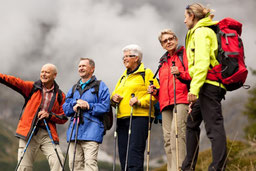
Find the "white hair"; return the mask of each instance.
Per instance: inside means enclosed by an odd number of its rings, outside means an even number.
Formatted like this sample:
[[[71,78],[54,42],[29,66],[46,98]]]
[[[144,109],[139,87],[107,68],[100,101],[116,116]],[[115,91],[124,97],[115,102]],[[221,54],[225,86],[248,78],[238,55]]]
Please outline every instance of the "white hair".
[[[53,72],[57,74],[57,68],[54,64],[50,63],[46,63],[48,64],[44,64],[42,67],[42,68],[45,67],[50,67],[51,68]]]
[[[141,62],[142,58],[142,51],[141,47],[135,44],[131,44],[126,46],[121,50],[124,52],[129,51],[133,54],[131,55],[135,55],[139,57],[139,61]]]

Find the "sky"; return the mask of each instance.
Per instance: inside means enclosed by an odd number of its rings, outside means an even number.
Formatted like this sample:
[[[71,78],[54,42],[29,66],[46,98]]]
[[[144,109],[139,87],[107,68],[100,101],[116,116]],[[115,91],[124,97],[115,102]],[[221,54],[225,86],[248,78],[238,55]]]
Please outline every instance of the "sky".
[[[142,47],[143,55],[143,63],[155,73],[158,65],[158,61],[164,52],[158,41],[158,35],[161,30],[168,28],[172,30],[177,34],[180,44],[184,44],[185,37],[187,30],[184,23],[184,10],[187,5],[195,2],[199,2],[215,10],[215,16],[214,20],[219,20],[225,17],[231,17],[239,21],[243,24],[242,38],[244,42],[246,61],[247,66],[256,69],[255,65],[256,63],[254,50],[256,49],[256,13],[255,15],[256,4],[256,0],[217,0],[215,1],[205,0],[194,1],[188,0],[107,0],[12,0],[0,0],[0,73],[8,74],[20,77],[27,80],[38,80],[40,71],[42,65],[46,63],[52,63],[56,65],[58,69],[57,81],[63,91],[66,93],[79,78],[77,68],[80,57],[88,57],[94,59],[96,63],[96,69],[95,74],[98,79],[104,81],[112,92],[118,79],[125,69],[122,62],[122,48],[129,44],[137,44]],[[255,79],[249,74],[248,82],[253,83]]]

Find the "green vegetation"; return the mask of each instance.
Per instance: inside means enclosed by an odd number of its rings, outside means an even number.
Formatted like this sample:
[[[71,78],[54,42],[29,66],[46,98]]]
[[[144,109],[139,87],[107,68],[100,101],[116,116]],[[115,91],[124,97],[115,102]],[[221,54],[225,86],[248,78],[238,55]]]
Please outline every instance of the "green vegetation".
[[[228,140],[228,145],[227,143],[228,149],[228,153],[226,171],[255,171],[256,169],[256,144],[247,144],[243,142],[239,141],[232,141]],[[207,150],[199,153],[198,161],[196,167],[196,171],[203,171],[208,170],[208,166],[209,166],[212,160],[211,155],[211,150]],[[165,163],[165,165],[161,167],[154,170],[155,171],[167,171],[167,166]]]
[[[227,143],[228,151],[227,162],[226,171],[236,171],[234,170],[240,171],[244,170],[248,171],[252,171],[256,169],[256,150],[253,146],[240,141],[232,141],[228,140],[228,145]],[[200,153],[199,156],[196,170],[198,171],[202,171],[207,170],[207,169],[210,164],[212,160],[211,155],[211,150],[207,150]]]

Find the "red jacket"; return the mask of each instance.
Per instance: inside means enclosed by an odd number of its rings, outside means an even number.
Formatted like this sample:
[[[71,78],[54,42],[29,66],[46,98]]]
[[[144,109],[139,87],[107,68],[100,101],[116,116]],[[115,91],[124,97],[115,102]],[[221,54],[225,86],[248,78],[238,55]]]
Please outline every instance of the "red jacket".
[[[185,81],[188,81],[192,79],[189,75],[188,70],[188,62],[187,60],[185,48],[183,46],[179,48],[171,58],[168,52],[166,52],[161,58],[159,62],[163,64],[159,70],[159,75],[160,87],[158,95],[158,99],[160,104],[160,110],[162,111],[166,106],[173,105],[174,103],[174,95],[173,74],[172,76],[171,71],[170,67],[172,66],[172,61],[174,61],[176,66],[179,68],[180,74],[180,79],[179,79],[175,78],[176,86],[176,103],[179,104],[188,104],[187,97],[188,92],[188,88],[186,84],[183,83],[179,80],[181,79]],[[183,53],[183,65],[178,55],[179,53]]]
[[[5,75],[0,73],[0,83],[2,83],[16,91],[22,95],[26,99],[29,95],[33,87],[33,85],[35,86],[36,90],[32,95],[30,99],[28,101],[20,117],[20,118],[16,131],[16,136],[25,140],[27,140],[30,135],[35,124],[37,120],[37,115],[40,109],[40,105],[42,101],[42,84],[40,80],[36,82],[28,81],[24,81],[19,78],[17,78],[13,76]],[[46,119],[54,141],[58,144],[59,140],[56,127],[56,123],[59,124],[63,124],[67,121],[67,117],[66,117],[62,108],[62,105],[65,101],[65,95],[62,91],[62,101],[60,105],[57,99],[59,90],[59,88],[55,81],[54,83],[54,93],[51,101],[49,107],[49,111],[48,111],[50,115],[48,119]],[[37,91],[38,88],[39,91]]]

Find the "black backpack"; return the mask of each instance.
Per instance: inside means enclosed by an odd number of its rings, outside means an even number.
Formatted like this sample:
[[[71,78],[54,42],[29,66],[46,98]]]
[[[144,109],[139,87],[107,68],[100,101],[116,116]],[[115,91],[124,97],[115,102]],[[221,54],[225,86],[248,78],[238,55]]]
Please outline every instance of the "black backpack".
[[[113,124],[113,111],[111,106],[110,105],[109,111],[104,114],[101,117],[100,115],[100,119],[104,126],[104,135],[106,131],[111,129],[111,128]],[[98,99],[99,87],[101,80],[95,80],[94,82],[90,84],[86,87],[88,89],[86,90],[93,88],[94,88],[94,92],[91,93],[98,95],[97,96]],[[77,88],[78,84],[74,84],[76,85],[73,85],[72,89],[72,93],[70,97],[73,97],[73,95],[75,91]]]

